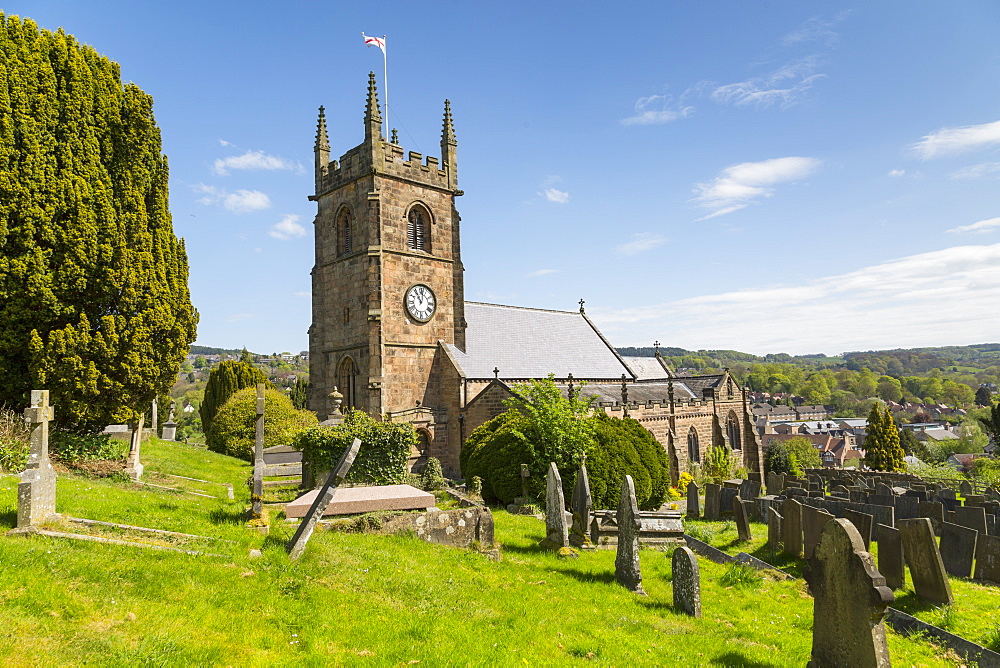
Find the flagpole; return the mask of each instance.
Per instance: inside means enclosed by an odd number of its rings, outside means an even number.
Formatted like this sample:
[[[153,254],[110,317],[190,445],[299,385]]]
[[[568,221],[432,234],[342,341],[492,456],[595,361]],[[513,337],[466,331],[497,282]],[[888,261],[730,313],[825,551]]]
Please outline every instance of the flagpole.
[[[383,35],[383,46],[384,74],[383,80],[385,91],[385,105],[386,109],[385,120],[385,125],[383,128],[383,136],[387,136],[387,130],[390,126],[389,115],[388,89],[387,72],[387,56],[386,47],[387,49],[386,35]]]

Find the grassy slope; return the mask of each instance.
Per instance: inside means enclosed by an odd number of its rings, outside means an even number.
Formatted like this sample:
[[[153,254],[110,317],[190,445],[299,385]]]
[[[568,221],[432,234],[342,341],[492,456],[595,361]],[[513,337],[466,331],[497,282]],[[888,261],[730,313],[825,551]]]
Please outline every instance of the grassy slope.
[[[162,465],[174,473],[236,484],[238,499],[233,502],[67,476],[59,481],[58,509],[65,514],[202,534],[233,540],[211,547],[222,559],[44,538],[0,537],[0,657],[9,665],[158,663],[171,665],[214,664],[396,665],[416,660],[432,665],[538,665],[589,660],[619,666],[640,664],[805,665],[810,651],[812,604],[801,583],[766,580],[750,588],[725,588],[718,582],[726,568],[701,559],[704,619],[693,620],[672,611],[669,556],[652,550],[641,553],[646,597],[633,596],[614,583],[614,552],[598,551],[564,562],[536,547],[545,529],[539,520],[497,512],[497,536],[503,546],[504,562],[495,563],[476,553],[428,544],[408,536],[388,537],[322,533],[315,536],[305,557],[291,565],[282,548],[290,528],[281,526],[266,537],[243,530],[238,516],[246,501],[246,465],[199,449],[157,444],[146,448],[148,471]],[[890,649],[897,665],[948,665],[934,646],[890,635]],[[0,508],[4,525],[13,527],[16,502],[16,477],[0,477]],[[264,558],[249,559],[248,549],[262,547]]]

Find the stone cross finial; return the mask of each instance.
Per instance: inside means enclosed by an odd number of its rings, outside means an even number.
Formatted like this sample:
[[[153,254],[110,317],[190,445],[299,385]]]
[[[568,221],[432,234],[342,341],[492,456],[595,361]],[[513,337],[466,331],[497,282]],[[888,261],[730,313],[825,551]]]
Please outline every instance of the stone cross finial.
[[[655,356],[660,356],[659,345],[660,347],[660,343],[657,339],[654,343]]]
[[[568,385],[567,394],[568,397],[571,401],[573,398],[574,387],[573,380],[573,374],[569,373],[567,376]]]
[[[500,370],[495,366],[494,370],[493,371],[495,379],[498,379],[498,375]]]
[[[584,306],[585,302],[582,298],[579,302],[580,308],[580,312],[582,315],[585,311]]]
[[[628,391],[626,378],[625,374],[622,374],[621,379],[622,379],[621,388],[622,405],[623,405],[625,411],[625,415],[627,416],[628,404]]]
[[[393,128],[391,132],[391,143],[394,144],[398,144],[398,136],[397,129]]]

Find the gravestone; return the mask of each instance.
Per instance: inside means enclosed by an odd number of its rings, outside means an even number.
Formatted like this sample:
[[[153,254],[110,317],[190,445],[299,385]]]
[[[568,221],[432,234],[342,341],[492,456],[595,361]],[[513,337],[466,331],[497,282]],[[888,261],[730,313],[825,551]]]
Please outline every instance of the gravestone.
[[[954,501],[956,500],[956,495],[955,491],[949,488],[942,488],[938,493],[939,498]]]
[[[760,496],[761,488],[760,482],[750,479],[745,479],[740,483],[739,495],[742,500],[751,500]]]
[[[912,519],[918,517],[919,500],[915,497],[903,496],[896,496],[894,506],[896,519]]]
[[[924,518],[897,521],[903,548],[904,559],[909,569],[914,591],[920,597],[935,604],[948,605],[954,601],[950,585],[929,519]]]
[[[733,500],[738,496],[739,492],[738,486],[726,486],[730,483],[726,483],[720,491],[720,502],[719,506],[720,512],[720,517],[724,517],[732,511],[733,507]]]
[[[967,480],[961,481],[959,491],[964,498],[973,493],[973,489],[971,485]]]
[[[917,513],[917,517],[925,517],[930,519],[932,523],[932,527],[937,535],[940,531],[941,524],[944,520],[944,506],[939,502],[933,502],[930,501],[918,503]]]
[[[894,590],[902,589],[905,583],[905,565],[901,540],[899,530],[893,527],[878,523],[875,530],[875,536],[878,543],[878,569],[886,579],[887,586]]]
[[[974,494],[970,494],[965,496],[964,505],[969,506],[980,506],[984,505],[987,501],[987,497],[984,495]]]
[[[782,506],[782,532],[784,551],[788,554],[797,558],[801,557],[802,551],[802,505],[797,501],[793,499],[787,499]]]
[[[519,503],[524,504],[530,503],[530,490],[528,481],[530,477],[530,467],[526,464],[522,463],[520,466],[520,472],[522,491],[521,497],[523,500]]]
[[[26,467],[22,473],[18,487],[17,530],[36,526],[56,514],[55,504],[56,488],[56,474],[51,464],[48,451],[49,431],[48,426],[54,415],[54,409],[49,404],[49,390],[31,390],[31,404],[24,412],[25,421],[30,425],[30,449]]]
[[[890,665],[883,620],[888,605],[894,601],[894,594],[876,568],[872,555],[864,550],[861,538],[853,524],[844,519],[837,519],[826,523],[813,557],[808,563],[804,573],[814,600],[814,616],[811,666],[881,667]]]
[[[738,538],[740,542],[749,542],[752,538],[749,524],[749,520],[746,507],[740,496],[735,496],[733,503],[733,511],[738,534]]]
[[[545,515],[546,527],[546,537],[539,543],[545,548],[555,550],[569,547],[568,530],[561,477],[555,462],[550,462],[546,485],[546,511]]]
[[[130,425],[131,432],[130,439],[130,448],[126,460],[125,472],[131,480],[138,482],[143,474],[144,466],[140,460],[140,450],[142,438],[144,415],[140,415],[138,421]]]
[[[769,548],[776,551],[781,544],[782,528],[782,524],[783,518],[773,506],[768,508],[768,536],[767,543]]]
[[[705,485],[705,500],[704,519],[712,521],[720,519],[721,486],[716,484],[709,483]]]
[[[361,445],[360,439],[355,438],[350,447],[346,449],[325,482],[307,514],[300,523],[293,537],[285,547],[290,559],[295,560],[303,553],[310,537],[341,483],[346,477],[357,455]]]
[[[976,552],[977,538],[979,534],[976,530],[960,525],[948,522],[944,522],[941,529],[940,552],[944,568],[948,573],[957,577],[971,578],[974,557]]]
[[[849,509],[843,509],[843,517],[851,522],[858,531],[864,545],[866,551],[869,549],[872,534],[873,516],[869,514]]]
[[[176,433],[177,423],[175,419],[175,414],[176,402],[172,402],[167,421],[164,423],[161,436],[162,440],[169,441],[174,441],[176,437]]]
[[[672,562],[672,583],[674,608],[696,618],[701,618],[700,574],[697,560],[695,555],[689,547],[679,547],[673,551]]]
[[[985,513],[985,509],[981,507],[970,507],[960,506],[954,509],[954,523],[975,530],[984,536],[987,532],[987,527]]]
[[[264,454],[264,419],[265,397],[265,384],[259,383],[256,387],[256,407],[255,430],[254,464],[251,497],[250,520],[263,518],[263,482],[265,465]]]
[[[572,514],[573,520],[569,535],[570,542],[573,546],[583,549],[595,549],[588,535],[592,506],[592,499],[589,484],[589,478],[584,459],[582,458],[572,498]]]
[[[891,487],[883,483],[876,483],[875,488],[875,494],[881,496],[894,496],[894,493]]]
[[[815,547],[818,545],[824,527],[828,521],[834,518],[832,514],[811,506],[803,506],[802,512],[803,554],[803,558],[808,559],[812,558]]]
[[[986,535],[978,537],[975,574],[976,579],[1000,584],[1000,536]]]
[[[700,515],[700,507],[699,490],[698,485],[692,481],[688,484],[687,493],[687,516],[693,518],[698,518]]]
[[[617,511],[618,541],[615,563],[615,572],[616,580],[625,588],[635,593],[646,595],[641,583],[642,579],[639,558],[639,531],[641,527],[638,515],[639,513],[635,495],[633,479],[630,475],[626,475],[622,485],[621,494]]]

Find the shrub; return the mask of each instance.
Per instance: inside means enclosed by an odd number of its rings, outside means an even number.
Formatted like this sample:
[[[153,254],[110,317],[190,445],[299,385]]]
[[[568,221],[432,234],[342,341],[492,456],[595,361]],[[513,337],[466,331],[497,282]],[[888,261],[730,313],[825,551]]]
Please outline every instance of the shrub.
[[[680,474],[677,486],[677,489],[681,495],[686,495],[689,484],[695,481],[694,476],[690,473],[684,472]]]
[[[421,473],[421,488],[425,491],[432,491],[444,489],[446,485],[440,462],[436,457],[430,457],[427,461]]]
[[[73,462],[99,460],[116,460],[121,459],[127,454],[128,442],[113,439],[106,435],[95,434],[91,435],[73,434],[66,432],[53,432],[50,438],[50,450],[53,455],[66,462]]]
[[[19,473],[25,469],[30,448],[30,429],[21,416],[9,409],[0,409],[0,470],[10,473]]]
[[[203,430],[207,435],[211,428],[212,422],[220,408],[236,393],[244,388],[253,387],[260,383],[266,383],[267,379],[266,374],[256,367],[244,361],[234,361],[228,360],[219,363],[211,372],[205,387],[204,394],[200,407],[201,422]],[[270,389],[271,384],[267,384]]]
[[[479,476],[474,476],[469,479],[467,490],[470,496],[477,497],[481,497],[482,487],[482,480]]]
[[[465,478],[476,476],[482,479],[482,498],[489,503],[510,503],[522,493],[521,464],[532,464],[535,459],[535,453],[520,430],[526,419],[517,410],[509,410],[476,428],[463,445],[460,455],[460,464]],[[545,487],[545,478],[534,474],[528,480],[529,496],[536,498]]]
[[[255,444],[256,388],[248,387],[235,393],[219,409],[206,436],[206,442],[209,450],[251,461]],[[312,413],[295,409],[290,399],[282,392],[268,388],[265,392],[264,427],[264,447],[288,444],[297,432],[317,424],[317,419]]]
[[[730,478],[732,473],[732,463],[727,449],[721,446],[718,446],[711,449],[708,454],[704,467],[705,474],[715,483],[720,485],[722,481]]]
[[[731,563],[727,566],[725,571],[719,579],[720,584],[724,587],[733,587],[739,589],[757,589],[761,587],[763,583],[764,577],[761,572],[747,565],[735,563]]]
[[[292,445],[303,452],[303,460],[317,472],[331,469],[356,437],[363,443],[347,477],[350,481],[379,485],[400,484],[407,481],[406,465],[412,448],[416,446],[419,437],[411,424],[379,421],[359,410],[348,410],[342,424],[334,426],[316,426],[298,433],[292,440]]]

